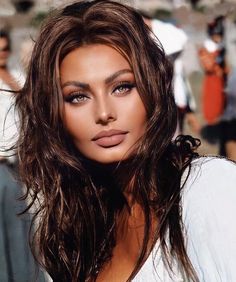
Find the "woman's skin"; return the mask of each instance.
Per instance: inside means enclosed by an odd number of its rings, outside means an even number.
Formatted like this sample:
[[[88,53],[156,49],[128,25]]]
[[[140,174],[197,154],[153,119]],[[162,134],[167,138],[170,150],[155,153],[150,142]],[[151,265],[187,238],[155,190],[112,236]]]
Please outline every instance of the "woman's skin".
[[[80,152],[86,157],[96,162],[106,165],[118,162],[127,158],[131,148],[145,132],[146,122],[146,111],[135,85],[135,80],[134,75],[130,66],[126,59],[115,49],[105,45],[95,44],[78,48],[68,54],[63,60],[60,67],[60,77],[64,100],[64,126],[72,137],[74,143]],[[134,268],[138,257],[144,233],[144,219],[142,210],[136,202],[131,208],[131,214],[127,210],[121,214],[117,221],[117,230],[116,245],[113,251],[113,256],[109,263],[106,264],[98,276],[97,281],[126,281]],[[98,134],[106,137],[97,138]],[[127,197],[128,202],[131,200]]]

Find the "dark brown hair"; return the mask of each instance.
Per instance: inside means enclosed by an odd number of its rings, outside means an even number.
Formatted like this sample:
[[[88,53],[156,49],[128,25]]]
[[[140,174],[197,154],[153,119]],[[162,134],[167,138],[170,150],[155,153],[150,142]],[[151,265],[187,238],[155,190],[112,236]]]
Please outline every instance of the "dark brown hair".
[[[132,192],[135,199],[143,208],[145,216],[145,234],[139,259],[130,279],[138,272],[147,254],[151,211],[157,217],[159,223],[153,243],[159,238],[167,267],[171,268],[171,258],[176,257],[186,276],[196,281],[196,276],[186,253],[183,236],[180,201],[180,181],[182,173],[194,155],[192,148],[198,145],[193,138],[180,137],[175,143],[171,143],[176,127],[176,108],[171,88],[172,68],[165,55],[138,12],[131,8],[112,1],[82,1],[55,12],[43,26],[34,48],[25,86],[16,98],[16,103],[21,119],[20,137],[17,143],[21,177],[27,188],[27,196],[31,197],[29,208],[33,205],[37,208],[34,219],[37,219],[37,229],[34,236],[34,246],[39,246],[35,252],[37,258],[55,281],[82,281],[93,280],[105,262],[110,260],[115,242],[116,216],[127,205],[122,188],[111,176],[103,173],[94,173],[94,168],[77,151],[63,127],[63,100],[60,87],[59,69],[60,63],[67,53],[78,47],[96,43],[109,45],[117,50],[127,59],[133,70],[138,91],[146,109],[148,118],[146,132],[137,147],[135,156],[126,163],[129,167],[128,182],[132,179]],[[166,246],[169,241],[170,247]]]

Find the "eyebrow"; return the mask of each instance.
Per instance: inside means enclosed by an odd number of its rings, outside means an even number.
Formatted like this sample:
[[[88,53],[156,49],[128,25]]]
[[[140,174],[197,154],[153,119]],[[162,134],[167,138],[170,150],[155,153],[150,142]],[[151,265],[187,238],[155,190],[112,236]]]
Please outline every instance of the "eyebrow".
[[[112,82],[119,76],[125,73],[131,73],[133,72],[129,69],[124,69],[119,71],[118,71],[113,74],[107,78],[105,79],[105,83],[108,84]]]
[[[105,83],[108,84],[109,84],[115,80],[116,78],[125,73],[132,73],[132,70],[130,69],[123,69],[121,70],[120,70],[111,75],[105,79]],[[89,84],[80,82],[78,81],[66,81],[68,82],[63,83],[61,87],[62,89],[67,86],[74,86],[86,89],[89,89]]]

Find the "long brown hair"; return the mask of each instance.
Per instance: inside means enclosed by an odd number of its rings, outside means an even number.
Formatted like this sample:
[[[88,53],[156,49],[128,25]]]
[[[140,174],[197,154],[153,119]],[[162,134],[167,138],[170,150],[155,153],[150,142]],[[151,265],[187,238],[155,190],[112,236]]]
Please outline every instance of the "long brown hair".
[[[16,98],[16,104],[19,111],[21,120],[20,137],[17,144],[21,177],[27,188],[26,197],[30,196],[31,200],[28,209],[33,205],[37,208],[33,221],[37,220],[37,229],[33,238],[34,246],[38,246],[35,252],[37,258],[55,281],[85,281],[95,279],[99,269],[111,258],[113,248],[115,244],[116,216],[127,203],[122,190],[112,177],[104,172],[94,173],[96,169],[79,154],[63,127],[63,100],[60,87],[59,68],[61,60],[71,51],[81,46],[97,43],[111,46],[120,52],[130,64],[134,73],[137,88],[146,109],[148,118],[146,132],[138,145],[135,156],[128,162],[129,170],[127,181],[132,180],[132,191],[134,198],[142,205],[145,216],[145,234],[141,252],[135,268],[129,279],[133,277],[140,268],[147,254],[151,211],[158,219],[159,224],[155,234],[155,240],[160,239],[163,256],[167,266],[171,269],[171,258],[176,256],[186,276],[196,281],[197,279],[185,250],[182,225],[180,199],[180,181],[182,173],[194,156],[192,149],[198,145],[193,138],[180,137],[175,143],[171,143],[176,127],[177,114],[171,86],[172,68],[163,51],[138,13],[134,9],[115,2],[99,0],[75,3],[55,12],[43,26],[34,48],[25,85],[21,92]],[[167,248],[167,239],[171,244]]]

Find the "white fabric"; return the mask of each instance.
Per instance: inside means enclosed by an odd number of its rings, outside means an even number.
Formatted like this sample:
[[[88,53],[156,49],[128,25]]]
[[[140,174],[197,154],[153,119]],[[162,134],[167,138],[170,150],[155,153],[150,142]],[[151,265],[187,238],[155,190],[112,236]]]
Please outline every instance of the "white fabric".
[[[181,58],[177,58],[174,63],[174,77],[173,81],[174,93],[175,102],[177,106],[181,108],[185,108],[188,104],[187,97],[187,91],[186,86],[183,75],[183,64]]]
[[[0,91],[0,157],[7,156],[11,155],[14,152],[7,151],[3,151],[6,149],[10,147],[15,143],[17,135],[17,125],[16,123],[17,119],[17,115],[14,109],[14,100],[13,96],[10,92],[4,91]],[[14,78],[18,83],[21,87],[23,84],[23,79],[24,81],[23,75],[15,71],[10,72]],[[7,84],[5,84],[0,78],[0,89],[9,90],[11,90]],[[9,161],[14,161],[14,157],[9,157]]]
[[[188,106],[193,111],[197,110],[196,109],[196,104],[192,91],[191,86],[187,77],[184,70],[183,61],[182,57],[181,56],[177,58],[176,58],[174,62],[174,73],[173,80],[174,96],[176,105],[180,108],[184,108]]]
[[[188,255],[198,275],[200,282],[236,282],[236,223],[235,219],[236,213],[236,165],[226,159],[222,159],[209,157],[204,157],[196,159],[192,162],[191,171],[183,190],[182,195],[183,217],[184,226],[186,230],[186,243]],[[183,279],[177,265],[174,266],[175,275],[170,277],[162,262],[160,252],[157,242],[156,246],[132,282],[139,282],[143,281],[154,282],[169,282],[188,281]],[[185,172],[183,179],[187,173]],[[156,257],[153,256],[156,252]]]
[[[158,39],[163,47],[164,50],[167,55],[173,55],[183,51],[188,40],[186,33],[181,29],[177,27],[170,23],[166,23],[156,19],[151,20],[151,26],[153,33]],[[183,64],[183,60],[180,54],[174,61],[174,75],[173,80],[174,96],[177,107],[184,108],[189,106],[192,111],[196,111],[196,105],[195,101],[190,84],[185,73]]]
[[[159,20],[155,19],[153,19],[151,23],[152,30],[154,34],[158,39],[162,45],[164,50],[167,55],[169,55],[182,51],[188,39],[186,34],[182,29],[178,28],[172,24],[163,22]]]
[[[215,52],[219,49],[219,45],[211,39],[209,38],[208,38],[204,41],[203,45],[206,49],[207,50],[210,52]]]

